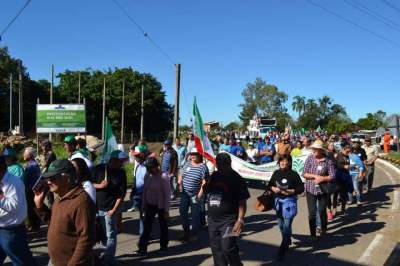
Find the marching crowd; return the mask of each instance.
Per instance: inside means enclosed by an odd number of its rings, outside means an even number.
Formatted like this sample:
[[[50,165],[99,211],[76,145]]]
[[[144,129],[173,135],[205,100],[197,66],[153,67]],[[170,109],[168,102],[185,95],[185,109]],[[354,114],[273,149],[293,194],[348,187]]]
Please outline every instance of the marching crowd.
[[[245,223],[246,201],[250,197],[245,180],[231,168],[231,154],[254,164],[276,162],[278,166],[265,190],[275,209],[282,240],[276,259],[283,260],[291,244],[292,224],[297,212],[297,195],[305,195],[309,214],[310,240],[326,236],[328,222],[336,216],[345,214],[347,204],[362,204],[364,195],[373,188],[374,163],[378,156],[379,149],[371,143],[371,139],[366,138],[363,146],[359,139],[350,140],[343,136],[321,134],[317,133],[306,136],[291,136],[287,133],[270,132],[264,139],[248,140],[244,143],[233,138],[219,136],[211,143],[216,154],[216,165],[206,161],[196,148],[193,133],[189,135],[184,145],[178,137],[174,143],[169,139],[164,142],[162,151],[150,151],[146,143],[142,140],[132,146],[128,154],[119,150],[113,151],[107,161],[96,163],[96,155],[87,149],[84,139],[77,139],[73,136],[64,137],[64,146],[69,157],[58,160],[48,139],[41,142],[42,160],[37,160],[37,151],[31,147],[24,148],[23,158],[26,163],[23,168],[18,162],[15,150],[10,147],[5,147],[0,158],[0,265],[8,256],[14,265],[37,265],[29,248],[27,232],[39,231],[42,224],[47,224],[49,265],[115,265],[115,255],[117,247],[117,235],[121,228],[123,211],[138,211],[140,222],[136,232],[141,236],[133,255],[146,259],[149,240],[153,238],[152,229],[154,220],[157,215],[160,228],[160,252],[168,252],[169,235],[168,228],[169,212],[172,200],[179,199],[179,211],[183,234],[178,238],[183,242],[197,241],[199,232],[203,228],[208,228],[209,241],[215,265],[242,265],[237,242]],[[129,206],[124,209],[123,204],[128,187],[125,163],[134,163],[134,181],[131,187]],[[298,173],[292,170],[292,159],[299,156],[306,156],[303,173],[304,183]],[[99,256],[95,255],[92,247],[99,242],[104,248]]]

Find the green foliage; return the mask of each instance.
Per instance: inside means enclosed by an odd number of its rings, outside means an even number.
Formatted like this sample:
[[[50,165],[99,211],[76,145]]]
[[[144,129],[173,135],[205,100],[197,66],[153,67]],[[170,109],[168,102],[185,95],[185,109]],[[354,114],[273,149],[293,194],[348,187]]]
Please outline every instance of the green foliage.
[[[19,73],[19,59],[10,56],[7,47],[0,47],[0,102],[2,103],[0,106],[0,131],[8,131],[9,125],[9,82],[10,74],[12,74],[13,80],[12,85],[13,103],[13,110],[12,115],[14,127],[18,121],[18,95]],[[23,105],[24,127],[25,132],[32,131],[35,124],[36,103],[38,98],[43,102],[48,102],[49,88],[50,87],[48,83],[44,81],[33,81],[30,79],[25,67],[21,64],[21,71],[23,94]]]
[[[292,109],[292,110],[297,112],[299,113],[299,117],[301,116],[301,112],[304,112],[306,107],[306,101],[305,103],[306,98],[304,96],[300,96],[298,95],[294,97],[293,96]]]
[[[305,104],[303,113],[299,117],[296,127],[297,128],[315,129],[319,126],[324,129],[326,129],[331,132],[342,132],[344,128],[348,128],[351,124],[351,120],[347,116],[345,108],[342,105],[335,103],[329,96],[325,95],[322,97],[317,99],[311,98],[305,100]],[[297,108],[297,102],[302,97],[298,96],[293,103],[296,108]]]
[[[357,122],[356,124],[363,129],[370,130],[375,130],[379,128],[380,127],[387,127],[386,118],[386,112],[382,111],[383,110],[379,110],[375,113],[367,113],[367,116],[364,118],[360,118]]]
[[[325,128],[328,132],[329,133],[340,133],[349,132],[351,129],[353,125],[351,119],[346,116],[333,116],[328,122]]]
[[[87,131],[95,135],[101,135],[102,117],[102,102],[103,80],[106,79],[106,113],[112,123],[114,133],[118,139],[120,136],[121,118],[122,84],[125,79],[125,125],[124,132],[128,135],[132,131],[137,139],[140,131],[140,118],[141,88],[144,84],[144,133],[147,140],[164,139],[172,127],[173,109],[166,101],[166,96],[159,81],[152,74],[135,72],[132,68],[116,68],[103,71],[88,69],[81,71],[81,104],[86,98]],[[13,120],[15,125],[18,120],[18,69],[19,61],[9,55],[7,48],[0,48],[0,97],[1,103],[8,103],[0,105],[0,131],[7,131],[9,126],[9,95],[8,91],[9,75],[13,74]],[[26,69],[22,65],[22,74],[24,97],[24,132],[35,132],[35,119],[37,98],[43,103],[49,103],[49,93],[50,83],[44,80],[34,81],[30,79]],[[79,71],[66,70],[56,76],[60,79],[59,85],[54,88],[53,103],[78,103],[78,89]]]
[[[104,79],[106,83],[106,114],[109,118],[113,126],[114,132],[118,138],[121,125],[121,117],[122,85],[125,80],[125,126],[124,130],[126,133],[131,131],[136,132],[140,132],[140,111],[141,91],[142,83],[144,87],[144,134],[148,140],[161,139],[165,138],[172,125],[173,112],[172,107],[166,103],[165,94],[160,83],[152,75],[139,73],[131,68],[126,68],[120,69],[116,68],[113,70],[110,69],[105,72],[88,70],[81,72],[81,91],[82,97],[86,98],[87,114],[87,126],[89,132],[101,132],[101,126],[102,108],[101,104]],[[59,74],[60,82],[58,89],[58,93],[59,97],[67,102],[77,102],[78,96],[78,83],[79,71],[67,71]]]
[[[240,128],[240,124],[237,122],[231,122],[229,123],[222,129],[230,131],[239,130]]]
[[[287,109],[284,105],[288,99],[288,95],[284,92],[279,90],[275,85],[268,84],[260,78],[258,78],[252,83],[248,83],[246,87],[242,92],[242,95],[244,99],[244,103],[240,104],[242,111],[239,117],[244,125],[247,125],[249,121],[256,112],[264,116],[272,118],[277,118],[278,129],[284,129],[285,121],[289,116],[287,113]]]

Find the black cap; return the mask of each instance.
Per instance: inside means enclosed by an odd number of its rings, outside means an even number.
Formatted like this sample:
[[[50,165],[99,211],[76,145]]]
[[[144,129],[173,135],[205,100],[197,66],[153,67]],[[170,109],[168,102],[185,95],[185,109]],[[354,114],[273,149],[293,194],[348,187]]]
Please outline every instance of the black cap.
[[[67,174],[72,177],[75,177],[76,175],[76,171],[73,165],[70,161],[66,159],[61,159],[63,160],[57,160],[51,163],[49,167],[47,172],[42,175],[43,178],[48,178],[62,174]]]

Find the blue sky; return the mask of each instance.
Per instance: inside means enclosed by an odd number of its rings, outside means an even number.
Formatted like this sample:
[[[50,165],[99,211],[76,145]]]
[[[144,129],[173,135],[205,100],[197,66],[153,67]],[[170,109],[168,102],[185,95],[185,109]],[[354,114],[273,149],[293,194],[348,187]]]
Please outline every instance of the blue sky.
[[[399,112],[400,81],[400,32],[392,29],[348,5],[342,0],[312,0],[383,36],[399,43],[395,46],[357,28],[311,5],[304,0],[203,1],[159,0],[134,1],[130,0],[117,0],[159,45],[177,62],[182,64],[181,82],[182,86],[181,109],[182,124],[189,124],[193,96],[197,96],[199,108],[205,121],[216,120],[225,123],[239,119],[241,94],[247,83],[259,77],[285,91],[289,96],[287,106],[290,111],[292,96],[320,97],[326,94],[345,107],[351,118],[355,120],[381,108],[389,114]],[[32,0],[29,6],[3,37],[0,46],[8,46],[12,56],[22,59],[33,79],[50,79],[50,65],[54,64],[57,72],[67,69],[76,70],[85,68],[102,69],[131,66],[138,71],[152,73],[161,81],[169,103],[174,102],[175,68],[137,29],[111,0],[70,0],[66,1]],[[24,0],[2,0],[0,4],[0,31],[26,1]],[[400,24],[400,13],[378,0],[361,1],[371,9]],[[393,0],[388,0],[399,7],[400,3]]]

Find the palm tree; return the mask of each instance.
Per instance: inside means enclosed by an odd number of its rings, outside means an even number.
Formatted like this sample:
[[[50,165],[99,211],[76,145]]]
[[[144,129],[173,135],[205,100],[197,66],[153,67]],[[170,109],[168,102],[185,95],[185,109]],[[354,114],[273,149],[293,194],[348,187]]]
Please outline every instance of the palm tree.
[[[292,99],[294,99],[292,103],[292,110],[297,112],[299,113],[299,117],[301,116],[301,112],[304,111],[305,111],[306,104],[305,102],[305,98],[306,97],[297,95]]]

